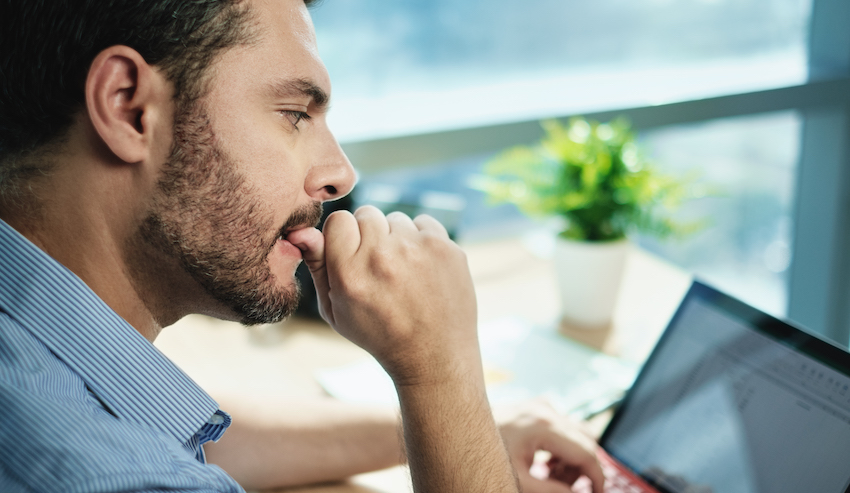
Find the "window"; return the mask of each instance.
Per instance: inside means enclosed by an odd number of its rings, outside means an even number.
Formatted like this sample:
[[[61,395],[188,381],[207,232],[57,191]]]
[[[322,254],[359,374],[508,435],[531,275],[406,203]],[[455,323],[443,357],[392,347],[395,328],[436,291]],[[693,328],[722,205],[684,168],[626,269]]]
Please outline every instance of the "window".
[[[721,289],[752,304],[769,313],[782,317],[786,315],[788,270],[792,253],[792,222],[796,169],[799,154],[800,118],[794,111],[773,114],[732,118],[657,129],[644,133],[643,142],[662,168],[680,175],[698,169],[703,181],[714,191],[709,196],[686,204],[679,213],[687,219],[705,219],[709,222],[703,230],[684,240],[660,242],[651,238],[641,238],[640,243],[643,247],[668,259]]]
[[[533,0],[525,2],[422,0],[331,0],[313,10],[320,51],[335,84],[331,126],[367,182],[381,172],[392,181],[415,179],[433,189],[454,189],[488,157],[506,146],[529,143],[540,137],[539,119],[580,115],[603,121],[624,113],[663,160],[684,165],[680,150],[692,145],[707,147],[716,155],[708,174],[729,170],[720,181],[732,187],[738,202],[726,210],[745,208],[750,222],[766,221],[757,233],[738,234],[729,222],[722,221],[727,250],[742,253],[734,262],[747,262],[736,281],[718,282],[723,288],[771,312],[787,316],[846,345],[850,336],[850,115],[850,3],[842,0]],[[643,241],[644,246],[699,272],[700,255],[694,242],[670,248]],[[732,142],[731,146],[705,144],[715,139]],[[474,201],[467,200],[466,213],[477,208]],[[766,178],[753,178],[767,169]]]

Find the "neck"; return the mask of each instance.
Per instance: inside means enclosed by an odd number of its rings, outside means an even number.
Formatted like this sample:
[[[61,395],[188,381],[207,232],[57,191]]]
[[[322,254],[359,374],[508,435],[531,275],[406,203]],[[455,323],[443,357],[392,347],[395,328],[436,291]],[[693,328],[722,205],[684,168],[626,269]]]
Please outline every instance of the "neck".
[[[0,217],[35,245],[74,273],[94,291],[105,303],[149,340],[153,341],[162,328],[159,318],[150,308],[150,304],[145,302],[127,274],[128,270],[123,253],[123,238],[128,234],[127,227],[117,227],[111,216],[115,209],[97,207],[87,199],[97,193],[80,193],[85,190],[92,192],[90,183],[82,188],[72,186],[57,188],[31,187],[31,195],[24,200],[0,202]],[[47,196],[48,200],[37,200]]]
[[[178,260],[169,257],[147,243],[141,236],[139,228],[147,214],[156,189],[160,166],[152,162],[128,163],[117,158],[97,137],[90,124],[84,123],[73,127],[65,145],[53,154],[56,164],[49,172],[29,181],[13,201],[0,196],[0,217],[42,250],[76,274],[111,308],[151,342],[155,339],[163,327],[170,325],[189,313],[207,313],[214,309],[222,311],[180,265]],[[150,159],[160,161],[167,158],[168,147],[163,147],[162,152]]]

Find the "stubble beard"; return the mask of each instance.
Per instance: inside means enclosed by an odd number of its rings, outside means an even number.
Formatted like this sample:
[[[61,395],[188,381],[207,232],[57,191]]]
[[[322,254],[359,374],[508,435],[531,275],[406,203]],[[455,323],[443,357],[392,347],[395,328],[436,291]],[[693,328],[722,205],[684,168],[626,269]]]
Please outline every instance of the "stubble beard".
[[[300,298],[300,285],[294,277],[281,283],[270,270],[268,258],[279,237],[292,227],[318,224],[322,214],[321,202],[315,202],[294,211],[283,226],[276,229],[270,214],[265,214],[261,203],[251,199],[256,193],[237,169],[233,160],[218,146],[205,106],[198,101],[177,106],[171,154],[163,169],[152,204],[137,233],[137,239],[173,260],[210,296],[229,310],[235,319],[246,325],[279,322],[294,312]]]

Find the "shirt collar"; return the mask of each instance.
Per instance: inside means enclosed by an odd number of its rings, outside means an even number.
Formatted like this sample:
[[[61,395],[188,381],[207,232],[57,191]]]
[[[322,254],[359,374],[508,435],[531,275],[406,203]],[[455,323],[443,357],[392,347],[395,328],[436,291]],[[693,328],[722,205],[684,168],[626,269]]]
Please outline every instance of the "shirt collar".
[[[155,347],[100,299],[81,279],[37,247],[0,219],[0,308],[28,330],[83,379],[90,388],[117,417],[162,430],[184,443],[197,433],[218,408],[217,403]]]

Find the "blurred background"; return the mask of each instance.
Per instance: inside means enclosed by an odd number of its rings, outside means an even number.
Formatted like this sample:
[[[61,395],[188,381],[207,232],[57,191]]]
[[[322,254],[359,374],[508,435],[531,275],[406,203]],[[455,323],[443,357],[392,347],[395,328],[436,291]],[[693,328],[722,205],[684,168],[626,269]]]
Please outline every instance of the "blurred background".
[[[689,203],[678,212],[684,217],[707,217],[709,226],[684,240],[633,239],[642,247],[773,315],[790,318],[847,346],[850,327],[850,223],[848,219],[850,116],[850,3],[845,0],[486,0],[327,0],[312,9],[319,47],[334,84],[330,124],[360,174],[353,205],[369,203],[414,214],[423,211],[439,217],[456,238],[466,243],[554,230],[555,226],[523,217],[512,205],[490,206],[475,184],[484,163],[508,146],[532,143],[541,136],[540,119],[582,115],[602,122],[625,114],[639,133],[639,143],[661,169],[678,174],[696,173],[716,192]],[[546,256],[544,239],[536,250]]]

